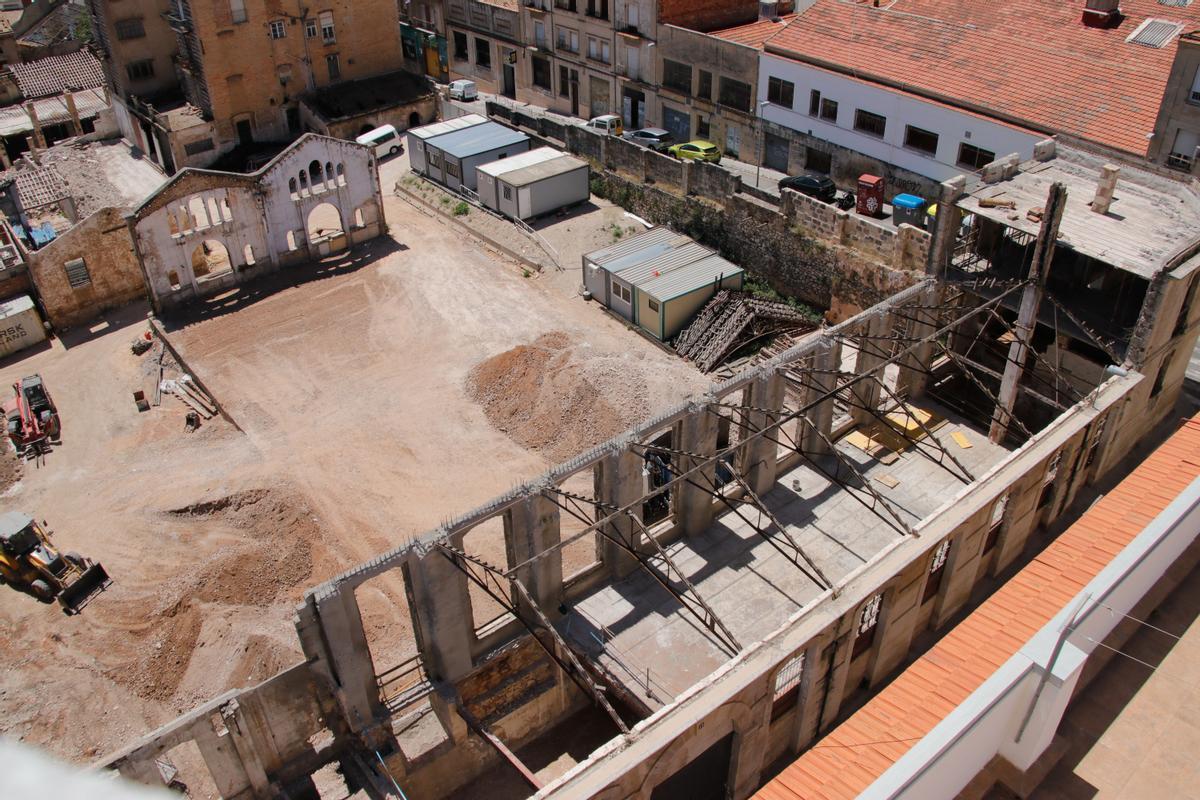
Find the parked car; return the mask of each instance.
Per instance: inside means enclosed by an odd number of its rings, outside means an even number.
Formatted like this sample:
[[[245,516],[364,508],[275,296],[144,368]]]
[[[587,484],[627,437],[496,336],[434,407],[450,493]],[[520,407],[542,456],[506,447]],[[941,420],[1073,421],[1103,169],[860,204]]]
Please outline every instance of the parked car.
[[[787,177],[779,181],[779,190],[788,189],[817,199],[827,203],[834,203],[837,195],[837,188],[834,182],[827,176],[809,173],[803,175]]]
[[[475,83],[470,80],[454,80],[449,85],[449,90],[450,98],[455,100],[470,101],[477,99],[477,88]]]
[[[381,158],[386,155],[394,155],[402,151],[403,143],[396,129],[393,125],[388,124],[372,130],[357,137],[356,143],[372,147],[376,156]]]
[[[621,136],[623,133],[623,123],[619,116],[611,114],[608,114],[595,117],[588,121],[585,126],[599,132],[616,136]]]
[[[714,143],[702,140],[695,140],[671,146],[668,151],[670,155],[683,159],[696,160],[713,163],[719,163],[721,159],[721,151]]]
[[[644,128],[626,132],[621,137],[629,141],[659,152],[665,152],[674,141],[673,136],[669,131],[661,128]]]

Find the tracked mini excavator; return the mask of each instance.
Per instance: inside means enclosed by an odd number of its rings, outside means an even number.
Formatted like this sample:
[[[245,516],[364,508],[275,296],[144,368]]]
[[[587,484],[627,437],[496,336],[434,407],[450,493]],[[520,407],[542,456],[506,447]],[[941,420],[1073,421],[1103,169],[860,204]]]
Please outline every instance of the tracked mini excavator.
[[[14,397],[3,405],[7,433],[18,454],[23,454],[32,449],[35,453],[44,451],[47,442],[58,437],[60,432],[60,421],[57,409],[40,375],[35,374],[13,383]]]
[[[32,595],[44,603],[58,602],[66,615],[77,615],[87,603],[111,584],[111,580],[103,566],[75,553],[61,553],[51,544],[48,531],[28,515],[20,512],[7,512],[0,515],[0,582]]]

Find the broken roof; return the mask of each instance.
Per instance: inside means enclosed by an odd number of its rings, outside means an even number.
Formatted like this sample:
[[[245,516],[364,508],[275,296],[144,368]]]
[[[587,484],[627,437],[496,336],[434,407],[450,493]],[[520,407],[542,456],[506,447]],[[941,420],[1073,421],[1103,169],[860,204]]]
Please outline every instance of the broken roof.
[[[1180,249],[1194,244],[1200,237],[1200,197],[1185,183],[1156,176],[1128,165],[1121,165],[1115,194],[1108,213],[1102,214],[1090,210],[1104,161],[1075,150],[1058,148],[1058,156],[1048,161],[1023,163],[1015,175],[990,184],[976,178],[958,204],[961,209],[1037,237],[1041,219],[1031,219],[1026,212],[1044,206],[1050,186],[1056,182],[1066,185],[1067,199],[1057,241],[1080,253],[1147,279],[1163,268]],[[980,206],[982,199],[1011,200],[1016,208]]]
[[[960,705],[1096,577],[1120,552],[1200,474],[1200,414],[1189,421],[1036,558],[871,700],[753,795],[761,800],[837,800],[857,797]]]
[[[21,33],[18,40],[20,44],[30,47],[47,47],[51,45],[71,41],[79,42],[92,40],[91,18],[86,5],[69,2],[63,2]]]
[[[895,0],[883,8],[834,0],[819,0],[764,42],[765,52],[851,73],[857,77],[1048,131],[1073,135],[1139,155],[1145,155],[1177,46],[1177,31],[1200,27],[1200,5],[1165,5],[1155,0],[1122,0],[1120,24],[1110,29],[1092,28],[1081,23],[1082,3],[1047,3],[1036,0],[1011,0],[1005,3],[964,3],[959,0]],[[1171,21],[1170,33],[1160,39],[1162,46],[1127,41],[1149,18]]]
[[[0,174],[0,180],[10,179],[14,182],[23,207],[28,211],[55,203],[68,195],[65,183],[62,177],[52,165],[28,169],[13,169]]]
[[[433,92],[430,83],[424,76],[404,71],[398,71],[363,79],[337,83],[320,89],[304,98],[304,102],[328,121],[345,119],[400,105],[408,104]]]
[[[33,131],[32,120],[23,105],[13,105],[0,108],[0,136],[7,136]],[[69,122],[71,118],[63,96],[57,96],[37,100],[32,102],[39,121],[42,126]],[[80,120],[96,117],[101,110],[109,106],[103,89],[98,88],[72,94]]]
[[[65,92],[104,87],[103,71],[99,60],[87,49],[64,55],[52,56],[25,63],[15,63],[7,66],[22,95],[28,99],[54,96]]]

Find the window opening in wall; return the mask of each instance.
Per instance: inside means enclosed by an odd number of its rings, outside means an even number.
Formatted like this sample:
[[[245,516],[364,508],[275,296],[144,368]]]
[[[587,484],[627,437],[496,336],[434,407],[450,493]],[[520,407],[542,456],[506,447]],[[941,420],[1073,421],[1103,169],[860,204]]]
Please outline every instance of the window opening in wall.
[[[324,179],[327,186],[327,188],[332,188],[336,185],[334,177],[334,168],[332,162],[326,162],[325,167]]]
[[[77,289],[91,284],[91,278],[83,258],[78,258],[64,262],[64,267],[70,288]]]
[[[256,262],[253,251],[253,247],[249,244],[246,244],[243,250],[243,260],[245,265],[252,266],[256,264]]]
[[[642,451],[644,486],[644,491],[648,493],[668,484],[674,478],[670,450],[672,448],[673,432],[668,430],[647,442],[650,446]],[[647,527],[670,517],[672,511],[673,487],[650,498],[642,503],[642,521]]]
[[[1098,453],[1103,436],[1107,420],[1107,416],[1099,418],[1095,423],[1093,431],[1088,448],[1088,452],[1084,467],[1090,467],[1093,463]]]
[[[344,229],[340,213],[335,205],[325,202],[317,206],[310,212],[307,223],[307,234],[309,242],[314,243],[327,239],[335,238],[343,233]]]
[[[293,251],[297,250],[297,244],[295,231],[289,230],[286,236],[286,244],[289,251]]]
[[[805,147],[805,164],[807,169],[811,171],[827,175],[831,172],[832,163],[831,154],[811,147]]]
[[[332,11],[325,11],[320,13],[320,25],[323,42],[328,44],[336,41],[335,29]]]
[[[997,545],[1005,521],[1005,517],[1010,495],[1006,493],[998,499],[992,509],[988,532],[986,536],[981,554],[987,554]]]
[[[326,61],[329,78],[332,81],[340,78],[340,63],[339,56],[336,52],[331,54],[326,55]]]
[[[1062,458],[1062,451],[1060,450],[1051,458],[1046,472],[1043,478],[1043,489],[1038,502],[1038,509],[1042,509],[1049,505],[1053,498],[1055,493],[1055,479],[1057,477]]]
[[[648,305],[650,312],[658,313],[660,308],[658,301],[653,299],[648,299]]]
[[[229,4],[233,23],[243,23],[247,21],[247,17],[244,0],[230,0]]]
[[[1157,397],[1161,392],[1164,386],[1167,373],[1174,359],[1175,352],[1171,350],[1163,359],[1152,386],[1150,394],[1151,399]]]
[[[154,76],[154,63],[152,59],[144,59],[128,63],[126,68],[129,79],[134,81],[150,78]]]
[[[792,108],[794,103],[794,83],[775,77],[770,77],[768,83],[768,102],[788,108]],[[815,92],[814,93],[819,99],[819,93]]]
[[[905,138],[904,143],[906,147],[930,155],[936,155],[939,137],[936,133],[913,126],[908,124],[905,129]]]
[[[662,83],[663,87],[690,96],[692,87],[692,69],[690,65],[664,58]]]
[[[532,81],[533,85],[546,91],[552,91],[551,80],[550,60],[536,56],[531,58],[532,72]],[[562,84],[562,88],[566,89],[565,78]],[[566,68],[561,68],[564,73]]]
[[[220,209],[220,216],[224,222],[232,222],[232,212],[229,201],[228,194],[220,199],[219,203]]]
[[[181,286],[178,272],[174,270],[168,272],[168,282],[172,290],[179,290]]]
[[[1200,289],[1200,277],[1193,277],[1182,304],[1171,336],[1176,337],[1182,335],[1186,330],[1188,326],[1188,322],[1195,300],[1198,289]]]
[[[870,598],[860,610],[856,630],[856,636],[853,646],[851,659],[853,659],[870,649],[876,633],[878,620],[882,604],[882,592]]]
[[[752,87],[747,83],[722,76],[719,80],[719,96],[718,101],[720,105],[733,109],[745,112],[751,112],[753,91]]]
[[[361,228],[365,227],[365,218],[362,209],[359,208],[354,211],[354,227]]]
[[[508,200],[512,200],[512,191],[511,187],[507,186],[503,186],[502,189],[503,199]]]
[[[855,130],[868,135],[880,138],[884,136],[886,128],[886,118],[881,115],[861,109],[856,109],[855,113],[854,126]]]
[[[336,167],[337,184],[340,186],[346,186],[346,181],[344,168],[344,164],[338,163]]]
[[[821,119],[831,122],[836,124],[838,113],[838,102],[827,98],[822,100],[820,115]]]
[[[469,61],[468,42],[468,38],[466,34],[461,32],[456,31],[453,33],[454,49],[454,59],[458,61]]]
[[[780,717],[796,706],[800,692],[806,653],[802,651],[798,654],[783,664],[776,674],[771,719],[772,723]]]
[[[699,70],[699,76],[697,95],[698,99],[712,100],[712,73],[705,70]]]
[[[145,36],[144,22],[142,18],[130,18],[116,21],[114,25],[117,39],[120,40],[127,40],[141,38]]]
[[[180,232],[178,221],[173,211],[168,210],[167,215],[168,228],[171,235],[178,235]]]
[[[219,206],[215,197],[209,197],[207,203],[207,208],[210,220],[213,225],[219,224],[221,221],[221,215]]]
[[[306,38],[315,38],[318,33],[318,29],[317,20],[309,18],[305,20],[305,34]]]
[[[308,189],[308,181],[306,172],[302,171],[299,174],[299,181],[301,192],[301,194],[305,194]]]
[[[209,227],[210,225],[205,207],[204,199],[200,197],[192,197],[188,203],[188,208],[192,219],[197,230]]]
[[[928,573],[921,603],[927,602],[938,594],[942,581],[951,546],[951,540],[945,540],[934,551],[930,561]]]
[[[475,41],[476,66],[482,69],[491,70],[491,63],[490,44],[488,40],[483,38],[476,38]]]
[[[271,39],[281,39],[286,37],[286,31],[285,22],[282,20],[272,20],[269,24],[269,34]]]
[[[817,90],[810,90],[810,99],[809,114],[812,116],[818,116],[820,111],[821,101],[821,93]]]
[[[232,264],[228,250],[221,242],[214,240],[206,240],[194,249],[191,258],[191,264],[193,275],[197,278],[210,278],[217,277],[232,270]]]
[[[958,166],[977,171],[981,169],[986,165],[996,160],[996,156],[994,152],[977,147],[963,141],[959,147],[957,162]]]
[[[567,584],[602,562],[601,535],[593,531],[583,535],[574,541],[569,541],[601,516],[594,503],[558,496],[555,501],[560,504],[560,541],[570,542],[562,547],[562,573]],[[596,499],[600,467],[594,466],[571,476],[558,486],[562,491],[581,498]]]
[[[507,564],[507,548],[505,534],[508,513],[506,512],[489,518],[474,526],[463,535],[461,547],[465,553],[497,566]],[[474,630],[478,632],[508,613],[504,604],[472,581],[467,580]],[[490,579],[488,583],[491,591],[512,602],[511,587],[504,586],[503,594]],[[480,569],[476,567],[473,571],[478,574]]]
[[[697,114],[696,127],[697,136],[702,139],[707,139],[711,136],[710,129],[710,119],[708,116],[701,114]]]

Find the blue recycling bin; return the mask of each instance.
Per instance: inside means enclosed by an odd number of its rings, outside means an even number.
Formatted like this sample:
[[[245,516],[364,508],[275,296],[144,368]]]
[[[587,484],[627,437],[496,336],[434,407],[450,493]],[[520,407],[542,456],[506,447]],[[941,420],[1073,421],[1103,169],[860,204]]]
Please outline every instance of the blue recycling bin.
[[[924,228],[924,221],[926,202],[923,198],[909,194],[898,194],[892,199],[893,213],[893,219],[897,225],[906,223],[920,228]]]

